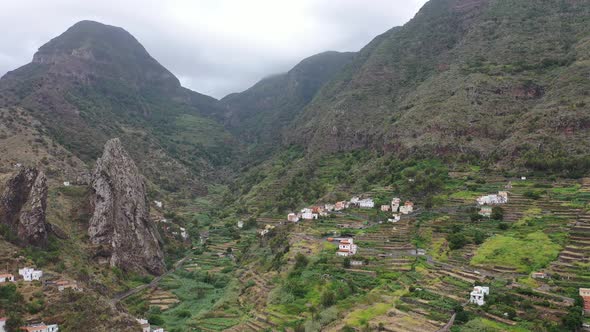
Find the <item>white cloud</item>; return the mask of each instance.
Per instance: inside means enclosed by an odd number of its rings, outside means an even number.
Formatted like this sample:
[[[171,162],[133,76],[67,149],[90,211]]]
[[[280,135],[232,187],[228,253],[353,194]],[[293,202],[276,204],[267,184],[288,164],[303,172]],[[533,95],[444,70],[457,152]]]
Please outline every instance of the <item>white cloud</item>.
[[[3,9],[0,16],[0,75],[30,61],[35,50],[47,41],[63,32],[77,21],[88,19],[122,27],[134,35],[157,60],[177,75],[186,86],[196,91],[218,97],[247,88],[264,76],[287,70],[305,57],[327,50],[356,51],[377,35],[410,19],[427,0],[420,0],[235,0],[112,0],[90,1],[68,0],[23,0],[15,1],[1,0]]]

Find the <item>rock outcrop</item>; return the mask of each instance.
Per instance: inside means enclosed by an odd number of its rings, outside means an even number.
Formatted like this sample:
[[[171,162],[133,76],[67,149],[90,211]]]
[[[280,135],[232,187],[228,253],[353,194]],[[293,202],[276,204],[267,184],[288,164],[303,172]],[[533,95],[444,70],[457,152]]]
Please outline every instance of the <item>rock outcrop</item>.
[[[111,266],[116,266],[124,270],[142,273],[147,272],[156,275],[162,274],[165,270],[160,236],[154,225],[149,218],[149,206],[146,194],[146,187],[144,179],[136,165],[124,149],[119,139],[112,139],[106,143],[102,157],[98,159],[93,173],[92,184],[93,194],[90,201],[94,211],[90,223],[88,231],[91,242],[98,246],[96,254],[107,260]]]
[[[16,236],[16,240],[19,244],[24,245],[45,246],[47,243],[47,237],[50,228],[46,222],[46,205],[48,189],[44,173],[33,168],[21,168],[18,173],[9,179],[0,199],[0,223],[7,225],[11,233]]]

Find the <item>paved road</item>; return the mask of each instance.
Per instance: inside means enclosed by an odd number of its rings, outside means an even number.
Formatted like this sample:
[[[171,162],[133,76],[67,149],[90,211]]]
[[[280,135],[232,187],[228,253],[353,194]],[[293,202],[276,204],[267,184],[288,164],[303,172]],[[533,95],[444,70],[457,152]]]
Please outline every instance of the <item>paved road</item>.
[[[111,300],[112,304],[114,305],[122,300],[143,290],[148,288],[152,288],[156,287],[161,280],[166,276],[172,273],[178,269],[190,256],[186,256],[174,264],[173,268],[169,270],[164,274],[155,278],[148,284],[141,285],[122,293],[116,294]]]

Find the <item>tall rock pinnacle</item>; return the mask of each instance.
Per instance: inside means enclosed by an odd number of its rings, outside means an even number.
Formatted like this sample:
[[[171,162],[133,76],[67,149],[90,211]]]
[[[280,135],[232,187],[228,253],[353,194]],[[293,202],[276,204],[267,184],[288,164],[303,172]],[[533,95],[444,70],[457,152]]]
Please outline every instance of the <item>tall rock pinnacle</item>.
[[[100,246],[100,255],[108,259],[111,266],[116,266],[126,271],[145,272],[157,275],[162,274],[165,270],[163,255],[160,245],[161,240],[157,231],[149,218],[149,207],[147,199],[145,182],[136,165],[124,149],[119,139],[111,139],[105,144],[104,153],[97,161],[93,176],[92,184],[93,194],[90,202],[94,208],[88,231],[92,243]]]

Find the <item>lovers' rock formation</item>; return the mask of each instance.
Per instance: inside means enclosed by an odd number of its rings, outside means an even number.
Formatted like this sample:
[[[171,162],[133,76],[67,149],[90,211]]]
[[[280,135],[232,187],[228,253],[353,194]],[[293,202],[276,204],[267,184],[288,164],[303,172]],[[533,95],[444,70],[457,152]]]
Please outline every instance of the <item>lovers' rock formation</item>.
[[[160,245],[161,240],[157,231],[149,218],[149,207],[146,194],[146,186],[143,178],[135,164],[124,149],[119,139],[111,139],[106,143],[102,157],[98,159],[93,173],[91,205],[94,209],[88,231],[91,242],[99,247],[96,254],[107,260],[111,266],[116,266],[124,270],[142,273],[146,272],[157,275],[162,274],[165,270],[163,255]]]
[[[46,219],[47,183],[44,173],[32,168],[21,168],[18,173],[9,179],[0,199],[0,224],[7,225],[10,233],[16,236],[16,243],[23,245],[45,246],[47,243],[47,237],[49,229]]]

